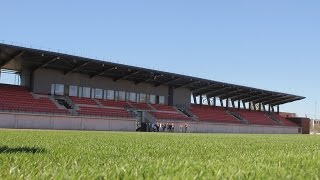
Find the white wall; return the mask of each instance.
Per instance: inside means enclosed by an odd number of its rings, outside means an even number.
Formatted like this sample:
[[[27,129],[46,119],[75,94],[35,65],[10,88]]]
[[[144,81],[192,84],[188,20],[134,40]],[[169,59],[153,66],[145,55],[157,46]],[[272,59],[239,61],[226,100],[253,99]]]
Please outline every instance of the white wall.
[[[56,116],[42,115],[11,113],[0,113],[0,128],[4,128],[31,129],[47,129],[70,130],[94,130],[117,131],[136,131],[136,123],[135,119],[124,119],[102,118],[87,117],[69,116]],[[175,131],[179,132],[180,130],[179,126],[188,123],[188,132],[199,133],[247,133],[270,134],[299,134],[299,127],[268,126],[252,125],[247,125],[219,124],[199,122],[173,122],[175,125]]]

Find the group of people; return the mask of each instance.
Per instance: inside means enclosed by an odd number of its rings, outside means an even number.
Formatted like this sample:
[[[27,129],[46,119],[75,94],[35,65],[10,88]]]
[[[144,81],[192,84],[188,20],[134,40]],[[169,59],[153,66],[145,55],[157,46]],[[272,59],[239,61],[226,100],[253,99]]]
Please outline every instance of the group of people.
[[[173,123],[162,123],[156,122],[158,123],[147,123],[148,125],[148,131],[151,132],[175,132],[187,133],[188,129],[188,124],[186,123],[182,124],[182,123],[178,125],[179,129],[176,129],[176,132],[175,130],[175,124]]]

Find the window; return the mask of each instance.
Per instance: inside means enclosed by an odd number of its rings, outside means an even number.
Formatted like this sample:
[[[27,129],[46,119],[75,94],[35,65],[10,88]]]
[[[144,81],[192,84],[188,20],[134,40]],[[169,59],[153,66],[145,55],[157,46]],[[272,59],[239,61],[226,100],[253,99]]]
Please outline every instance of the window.
[[[118,100],[121,101],[125,101],[126,99],[126,92],[124,91],[119,91],[119,93]]]
[[[69,96],[78,96],[78,87],[76,86],[69,86]]]
[[[145,95],[147,94],[140,94],[140,101],[138,102],[145,103],[146,103],[147,96]]]
[[[129,94],[129,101],[132,102],[136,102],[137,100],[137,99],[136,96],[137,98],[136,93],[132,92],[131,92]]]
[[[98,99],[102,99],[103,97],[103,90],[101,89],[95,89],[95,96],[94,97]]]
[[[154,95],[150,95],[149,101],[151,104],[155,104],[156,102],[156,96]]]
[[[115,100],[115,91],[113,90],[107,90],[107,100]]]
[[[165,97],[163,96],[159,96],[159,104],[160,104],[164,105],[165,103]]]
[[[62,84],[52,84],[51,87],[51,94],[60,95],[64,95],[64,85]]]
[[[83,87],[83,91],[82,89],[83,93],[82,91],[82,97],[89,98],[90,98],[90,94],[91,90],[90,87]]]

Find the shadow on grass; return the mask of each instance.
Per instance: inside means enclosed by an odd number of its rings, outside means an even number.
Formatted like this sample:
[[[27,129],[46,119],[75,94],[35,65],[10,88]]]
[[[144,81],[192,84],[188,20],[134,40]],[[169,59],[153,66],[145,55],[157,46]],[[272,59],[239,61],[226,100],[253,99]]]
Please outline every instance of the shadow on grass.
[[[36,154],[41,153],[45,153],[46,151],[46,150],[42,148],[32,147],[12,147],[4,146],[0,146],[0,154],[6,154],[23,153]]]

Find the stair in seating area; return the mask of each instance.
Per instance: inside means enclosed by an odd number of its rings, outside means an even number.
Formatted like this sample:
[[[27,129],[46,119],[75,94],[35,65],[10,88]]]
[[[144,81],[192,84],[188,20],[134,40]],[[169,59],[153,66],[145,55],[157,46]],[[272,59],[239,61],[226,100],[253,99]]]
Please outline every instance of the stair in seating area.
[[[276,126],[280,125],[280,124],[271,119],[267,116],[263,113],[265,112],[255,111],[243,110],[239,110],[239,114],[245,118],[250,124],[259,125],[269,125]]]
[[[220,107],[216,107],[204,105],[203,106],[197,105],[193,105],[190,107],[190,111],[195,115],[198,117],[199,121],[209,122],[216,123],[238,124],[241,124],[241,121],[233,116],[227,113],[225,109]]]

